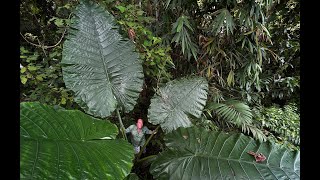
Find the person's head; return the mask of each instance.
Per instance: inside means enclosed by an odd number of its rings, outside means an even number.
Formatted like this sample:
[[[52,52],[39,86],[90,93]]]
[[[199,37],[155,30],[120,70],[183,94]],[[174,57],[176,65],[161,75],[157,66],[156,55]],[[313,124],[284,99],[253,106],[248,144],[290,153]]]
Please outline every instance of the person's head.
[[[136,124],[139,129],[141,129],[143,126],[143,120],[142,119],[138,119]]]

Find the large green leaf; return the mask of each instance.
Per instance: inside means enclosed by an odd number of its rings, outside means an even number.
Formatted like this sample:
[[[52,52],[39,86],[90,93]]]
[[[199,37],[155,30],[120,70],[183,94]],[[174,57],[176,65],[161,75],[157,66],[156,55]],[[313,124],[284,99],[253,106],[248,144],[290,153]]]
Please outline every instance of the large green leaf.
[[[291,151],[278,145],[269,142],[259,143],[248,137],[241,134],[229,134],[221,132],[211,132],[201,128],[192,127],[190,128],[179,128],[171,133],[166,135],[165,142],[168,150],[160,154],[150,167],[151,172],[156,179],[208,179],[296,179],[300,179],[300,151]],[[256,162],[253,156],[248,154],[249,151],[265,154],[266,160],[260,162]]]
[[[134,155],[132,146],[124,140],[114,139],[118,133],[117,127],[108,121],[102,121],[89,116],[77,110],[72,110],[56,109],[52,107],[38,103],[20,103],[20,178],[23,179],[122,179],[127,176],[130,172]],[[102,137],[107,140],[101,140]]]
[[[201,115],[207,99],[208,84],[205,78],[199,77],[194,77],[192,78],[183,78],[179,80],[174,80],[169,82],[164,86],[160,88],[158,92],[151,100],[150,109],[149,107],[148,114],[149,121],[153,124],[160,124],[162,128],[165,132],[170,132],[180,127],[188,127],[192,125],[192,123],[187,115],[192,115],[195,117],[199,118]]]
[[[127,113],[132,110],[142,89],[143,81],[143,69],[137,52],[134,52],[134,44],[130,41],[122,38],[114,24],[114,17],[96,3],[82,1],[75,12],[74,22],[71,26],[72,28],[69,32],[68,40],[66,40],[64,44],[62,61],[63,67],[63,78],[67,88],[72,89],[75,93],[75,101],[89,114],[101,117],[107,117],[113,112],[118,105],[122,106]]]

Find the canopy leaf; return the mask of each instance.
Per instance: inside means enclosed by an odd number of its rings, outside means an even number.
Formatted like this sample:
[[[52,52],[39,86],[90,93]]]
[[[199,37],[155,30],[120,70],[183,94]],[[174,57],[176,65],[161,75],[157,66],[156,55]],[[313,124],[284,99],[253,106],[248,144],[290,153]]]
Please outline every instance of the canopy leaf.
[[[191,78],[184,78],[176,80],[171,81],[159,88],[158,94],[155,94],[151,101],[151,103],[148,112],[149,123],[150,122],[155,125],[160,124],[163,130],[168,133],[180,127],[188,127],[192,125],[192,123],[187,115],[191,115],[198,118],[201,116],[204,107],[207,99],[208,83],[205,78],[199,77],[193,77]]]
[[[279,145],[268,142],[260,143],[242,134],[229,134],[222,132],[214,132],[205,130],[204,128],[191,127],[189,128],[179,128],[165,136],[165,142],[168,150],[160,154],[150,167],[151,172],[156,179],[241,179],[300,179],[300,151],[291,151],[285,148],[281,148]],[[265,160],[256,162],[255,158],[247,152],[251,151],[257,153],[262,153],[266,158]]]
[[[107,121],[102,121],[87,115],[77,110],[65,110],[61,108],[56,109],[50,106],[29,102],[20,104],[20,178],[23,179],[122,179],[128,175],[133,165],[132,161],[134,157],[132,145],[124,140],[114,139],[118,133],[117,126]]]
[[[137,52],[134,52],[135,47],[131,41],[123,39],[119,33],[115,25],[113,16],[107,11],[97,4],[90,1],[81,1],[74,14],[73,23],[69,32],[68,40],[66,40],[64,44],[62,61],[63,77],[66,87],[75,92],[75,101],[89,114],[100,117],[108,117],[118,106],[122,106],[126,113],[132,110],[142,89],[143,81],[143,69]]]

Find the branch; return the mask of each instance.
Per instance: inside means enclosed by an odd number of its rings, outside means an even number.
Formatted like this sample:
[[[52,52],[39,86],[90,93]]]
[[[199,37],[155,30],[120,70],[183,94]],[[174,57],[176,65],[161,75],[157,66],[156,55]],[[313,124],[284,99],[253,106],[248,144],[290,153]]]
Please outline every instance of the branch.
[[[21,32],[20,33],[20,34],[23,38],[24,40],[28,42],[28,43],[37,47],[39,47],[43,49],[46,49],[53,48],[59,45],[64,37],[65,33],[66,33],[67,27],[65,27],[64,32],[63,32],[61,37],[59,41],[54,45],[50,46],[45,46],[40,44],[39,40],[38,39],[39,44],[35,44],[29,41],[23,36]],[[70,13],[68,19],[70,19],[72,13]]]
[[[66,32],[67,28],[66,27],[60,39],[55,45],[51,46],[44,46],[47,48],[53,48],[60,44]]]
[[[20,31],[20,35],[24,38],[23,39],[32,45],[36,46],[37,47],[43,47],[41,45],[37,44],[35,44],[27,40],[21,33]]]
[[[55,45],[49,46],[39,45],[41,44],[35,44],[27,40],[21,33],[20,31],[20,34],[23,38],[25,40],[32,45],[37,46],[35,47],[39,47],[45,49],[53,48],[60,44],[66,32],[67,28],[66,27],[60,39]]]

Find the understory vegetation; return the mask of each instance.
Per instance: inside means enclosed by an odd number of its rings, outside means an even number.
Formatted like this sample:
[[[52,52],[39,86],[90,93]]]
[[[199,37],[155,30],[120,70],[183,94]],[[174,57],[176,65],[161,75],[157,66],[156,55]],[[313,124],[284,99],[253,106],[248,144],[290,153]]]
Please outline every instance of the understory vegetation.
[[[277,1],[269,0],[115,0],[21,0],[20,6],[20,177],[24,179],[233,179],[300,179],[300,2],[296,0]],[[133,146],[128,142],[124,129],[134,123],[138,118],[142,118],[148,128],[158,133],[146,136],[147,142],[138,155],[134,155]]]

